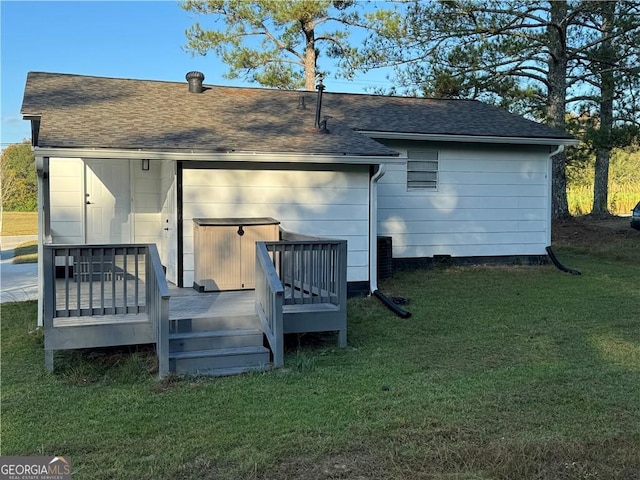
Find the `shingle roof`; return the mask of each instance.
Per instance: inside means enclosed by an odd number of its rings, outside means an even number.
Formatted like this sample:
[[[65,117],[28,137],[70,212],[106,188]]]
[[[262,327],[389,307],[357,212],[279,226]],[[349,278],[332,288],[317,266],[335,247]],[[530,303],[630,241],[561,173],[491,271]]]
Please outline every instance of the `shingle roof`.
[[[41,116],[38,147],[84,147],[130,149],[212,151],[236,151],[355,155],[397,155],[394,151],[360,133],[356,130],[453,135],[572,139],[570,135],[476,101],[393,97],[356,94],[324,93],[321,116],[329,116],[330,135],[319,135],[314,128],[316,93],[309,92],[215,86],[209,86],[200,94],[190,93],[186,83],[122,79],[38,72],[29,72],[22,107],[24,116]],[[300,96],[305,98],[306,109],[298,109]]]

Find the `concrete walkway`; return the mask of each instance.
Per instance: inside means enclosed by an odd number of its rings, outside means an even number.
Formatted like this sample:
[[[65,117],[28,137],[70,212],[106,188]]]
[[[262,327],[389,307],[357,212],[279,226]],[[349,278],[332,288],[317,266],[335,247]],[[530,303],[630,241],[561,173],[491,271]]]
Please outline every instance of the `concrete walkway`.
[[[30,300],[34,300],[38,298],[37,280],[37,264],[13,264],[12,260],[15,247],[25,242],[37,240],[37,236],[32,235],[28,236],[18,236],[12,237],[4,236],[0,237],[1,250],[0,251],[0,303]]]

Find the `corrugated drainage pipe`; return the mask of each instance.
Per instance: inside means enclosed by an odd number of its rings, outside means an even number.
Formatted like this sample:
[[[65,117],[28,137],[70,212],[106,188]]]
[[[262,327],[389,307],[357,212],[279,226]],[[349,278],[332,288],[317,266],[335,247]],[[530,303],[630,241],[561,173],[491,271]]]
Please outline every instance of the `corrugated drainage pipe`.
[[[399,307],[384,294],[380,290],[375,290],[372,294],[377,298],[391,311],[398,316],[405,319],[410,317],[411,313],[406,311]]]
[[[548,255],[554,265],[560,270],[564,272],[569,273],[573,275],[581,275],[581,272],[577,270],[566,267],[562,264],[560,262],[555,255],[551,247],[552,246],[547,246],[546,249]]]

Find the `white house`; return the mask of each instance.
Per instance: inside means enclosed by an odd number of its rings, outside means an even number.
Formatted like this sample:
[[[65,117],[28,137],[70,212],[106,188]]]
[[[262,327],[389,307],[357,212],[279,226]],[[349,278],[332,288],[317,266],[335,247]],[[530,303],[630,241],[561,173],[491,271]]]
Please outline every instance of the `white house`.
[[[576,141],[572,136],[478,101],[395,97],[202,85],[203,74],[188,73],[190,84],[32,72],[27,77],[22,113],[32,123],[33,143],[39,173],[41,245],[156,244],[169,282],[181,287],[199,286],[196,270],[203,257],[194,238],[198,221],[216,219],[245,224],[256,218],[273,218],[283,230],[303,235],[347,240],[347,280],[353,293],[377,289],[376,240],[379,235],[392,237],[394,260],[408,262],[444,255],[454,257],[543,257],[551,238],[551,156]]]

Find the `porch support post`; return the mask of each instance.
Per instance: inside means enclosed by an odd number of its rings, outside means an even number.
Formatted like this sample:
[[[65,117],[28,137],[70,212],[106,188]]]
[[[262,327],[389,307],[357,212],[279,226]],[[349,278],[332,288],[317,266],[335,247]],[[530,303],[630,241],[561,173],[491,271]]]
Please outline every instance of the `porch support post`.
[[[44,308],[44,295],[43,246],[46,241],[50,241],[49,198],[49,157],[36,157],[37,185],[38,238],[38,275],[37,279],[38,289],[37,325],[40,327],[44,326],[43,316]]]

